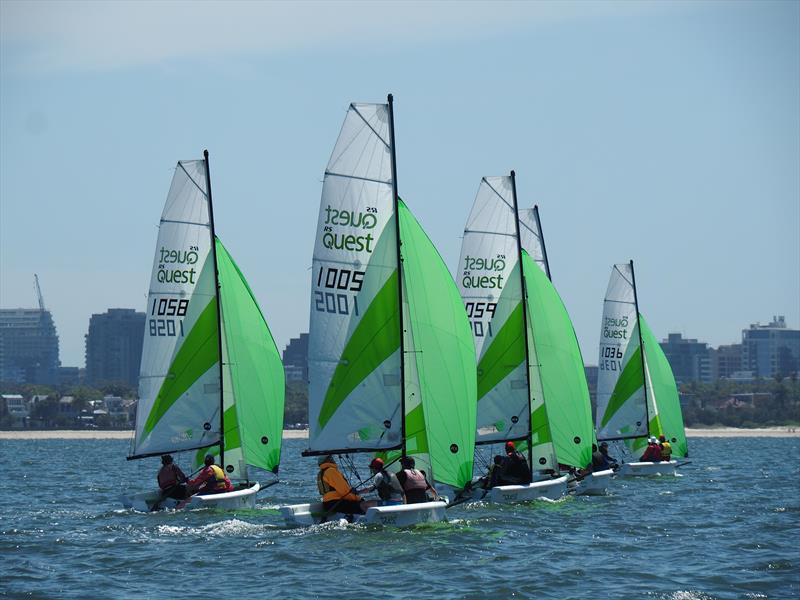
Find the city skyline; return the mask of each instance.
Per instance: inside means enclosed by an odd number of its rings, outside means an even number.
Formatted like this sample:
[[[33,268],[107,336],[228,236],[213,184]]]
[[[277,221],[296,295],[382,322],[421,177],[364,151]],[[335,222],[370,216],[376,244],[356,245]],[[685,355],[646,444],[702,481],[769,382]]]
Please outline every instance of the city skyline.
[[[635,260],[640,307],[660,340],[675,331],[717,346],[739,341],[727,332],[781,313],[794,328],[800,323],[800,66],[798,43],[799,4],[778,2],[692,3],[565,2],[441,4],[381,3],[364,12],[359,3],[256,3],[202,4],[188,14],[179,4],[5,2],[0,12],[0,307],[34,306],[33,274],[37,272],[60,337],[62,365],[81,365],[89,316],[114,306],[144,310],[158,221],[175,163],[210,150],[217,230],[250,281],[279,347],[308,327],[311,252],[324,168],[349,101],[383,102],[387,92],[395,93],[399,190],[455,274],[463,228],[481,176],[517,171],[521,207],[539,204],[555,285],[572,318],[587,364],[594,363],[607,275],[613,263]]]

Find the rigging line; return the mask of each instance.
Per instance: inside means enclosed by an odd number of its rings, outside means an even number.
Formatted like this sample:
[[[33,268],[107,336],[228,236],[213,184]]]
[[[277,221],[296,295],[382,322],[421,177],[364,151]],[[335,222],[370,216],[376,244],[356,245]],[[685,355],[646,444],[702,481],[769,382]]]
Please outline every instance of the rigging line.
[[[614,268],[620,275],[628,284],[633,285],[633,282],[627,278],[625,274],[619,269],[617,265],[614,265]]]
[[[192,177],[188,172],[183,165],[183,161],[179,161],[178,164],[182,170],[183,170],[187,177],[203,195],[205,197],[207,197],[207,191],[200,187],[200,186]],[[191,161],[194,162],[199,162],[197,161]]]
[[[604,299],[605,302],[615,303],[626,304],[634,304],[634,302],[630,301],[620,300],[608,299]]]
[[[363,121],[367,126],[375,135],[385,145],[387,149],[390,149],[390,144],[383,139],[383,138],[366,119],[361,113],[355,105],[351,103],[350,107],[351,106],[354,111]],[[382,104],[376,104],[379,106],[387,106]]]
[[[491,185],[485,177],[481,178],[486,184],[501,200],[508,208],[514,211],[514,207],[508,203],[506,199]],[[517,216],[515,213],[515,219]]]
[[[515,234],[502,232],[481,230],[465,229],[464,232],[465,234],[470,233],[486,234],[491,235],[495,235],[505,237],[510,237],[516,239]]]
[[[188,221],[177,220],[169,219],[161,219],[159,223],[168,223],[181,224],[198,226],[203,227],[210,227],[209,223],[204,223]]]
[[[368,182],[384,185],[391,185],[391,181],[386,181],[352,175],[347,175],[326,170],[324,174],[326,176],[332,176],[349,179],[353,179]]]

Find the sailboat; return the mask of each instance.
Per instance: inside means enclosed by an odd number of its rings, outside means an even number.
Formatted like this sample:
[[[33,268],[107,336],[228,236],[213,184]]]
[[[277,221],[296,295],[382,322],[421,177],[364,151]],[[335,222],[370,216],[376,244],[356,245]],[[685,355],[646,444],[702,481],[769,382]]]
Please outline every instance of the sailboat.
[[[397,192],[393,99],[389,94],[387,104],[351,104],[325,172],[313,260],[309,342],[309,446],[303,456],[339,455],[350,461],[360,453],[383,456],[388,465],[403,456],[411,456],[430,480],[462,490],[470,481],[472,473],[476,401],[475,354],[468,323],[454,282],[440,255]],[[445,501],[369,508],[355,520],[376,524],[404,526],[445,519]],[[319,502],[280,507],[284,518],[291,526],[318,523],[333,517]]]
[[[534,333],[537,338],[537,350],[543,364],[542,377],[548,411],[548,421],[561,471],[577,472],[591,464],[594,433],[591,403],[582,355],[572,322],[566,309],[552,283],[552,278],[538,206],[519,212],[520,238],[523,247],[545,276],[547,281],[537,272],[529,272],[528,294],[534,296],[536,309]],[[614,473],[610,468],[589,473],[569,480],[571,493],[578,495],[604,495]]]
[[[621,440],[637,454],[646,444],[647,437],[664,435],[671,443],[673,459],[689,456],[678,394],[673,374],[665,355],[638,308],[633,261],[613,266],[605,299],[600,341],[596,423],[598,441]],[[621,475],[666,475],[675,473],[677,460],[657,462],[627,461],[617,473]]]
[[[284,372],[275,342],[249,285],[224,245],[215,235],[207,150],[202,160],[178,161],[161,219],[149,291],[140,374],[135,433],[128,460],[181,452],[192,452],[193,458],[211,454],[237,487],[231,492],[192,496],[187,502],[163,497],[158,490],[123,496],[125,507],[148,511],[163,508],[210,506],[229,509],[255,506],[256,493],[262,488],[250,466],[276,475],[280,459],[284,396]]]
[[[488,497],[493,502],[520,502],[542,497],[556,499],[566,494],[568,477],[560,469],[582,468],[591,462],[591,419],[583,365],[570,319],[548,276],[549,268],[538,223],[518,214],[515,175],[513,170],[509,176],[483,178],[465,228],[458,273],[461,293],[472,328],[478,361],[477,445],[512,441],[527,449],[532,484],[496,486],[489,490]]]

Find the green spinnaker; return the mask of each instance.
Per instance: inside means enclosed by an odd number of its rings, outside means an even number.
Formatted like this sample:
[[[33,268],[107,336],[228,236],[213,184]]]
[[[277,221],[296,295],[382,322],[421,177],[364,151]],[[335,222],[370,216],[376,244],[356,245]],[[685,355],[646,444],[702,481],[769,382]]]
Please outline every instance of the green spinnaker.
[[[226,354],[225,358],[235,401],[235,419],[231,419],[226,409],[224,421],[226,451],[239,441],[247,464],[269,471],[276,471],[280,460],[284,405],[285,380],[282,362],[273,338],[257,302],[246,280],[223,244],[217,238],[216,245],[223,327]]]
[[[549,433],[555,446],[556,455],[559,463],[581,468],[591,464],[593,425],[589,394],[582,357],[572,323],[565,307],[553,285],[542,270],[527,253],[523,251],[523,272],[525,277],[529,311],[528,316],[534,339],[546,409],[546,418],[549,425]],[[539,423],[543,419],[534,413],[532,423]]]
[[[406,426],[423,423],[427,444],[419,440],[417,447],[427,447],[435,480],[461,489],[472,479],[473,455],[476,430],[477,383],[475,350],[470,326],[457,288],[448,269],[435,247],[404,203],[400,200],[399,205],[404,296],[408,303],[409,322],[404,323],[406,329],[405,360],[414,361],[418,375],[422,411],[408,412]]]
[[[651,385],[647,393],[652,393],[657,411],[657,419],[651,419],[650,434],[657,437],[663,434],[672,445],[672,458],[680,458],[688,456],[688,449],[678,391],[672,370],[664,353],[641,313],[639,318],[647,363],[647,367]]]

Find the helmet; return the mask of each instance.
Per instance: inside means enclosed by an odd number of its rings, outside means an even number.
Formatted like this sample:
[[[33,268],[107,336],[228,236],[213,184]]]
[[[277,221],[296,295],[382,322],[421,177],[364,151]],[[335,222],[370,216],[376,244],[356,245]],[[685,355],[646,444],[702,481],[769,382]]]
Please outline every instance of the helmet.
[[[321,465],[325,463],[332,462],[333,462],[333,458],[332,455],[328,454],[328,455],[321,456],[318,460],[318,465]]]
[[[655,437],[651,436],[648,440],[649,443],[654,444],[658,442],[658,441]]]
[[[384,465],[384,461],[380,458],[377,457],[373,459],[369,465],[369,469],[379,470],[383,469]]]
[[[665,442],[666,440],[665,436],[663,435],[664,434],[660,435],[658,439],[659,439],[660,442]]]
[[[604,441],[600,443],[600,446],[601,448],[606,447],[606,448],[608,447],[608,443]]]
[[[514,442],[512,441],[507,441],[505,445],[505,449],[508,450],[514,450],[515,448]]]

